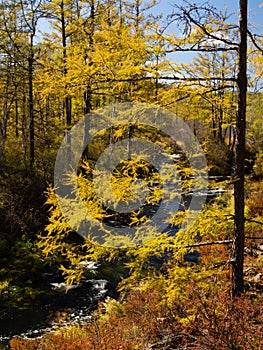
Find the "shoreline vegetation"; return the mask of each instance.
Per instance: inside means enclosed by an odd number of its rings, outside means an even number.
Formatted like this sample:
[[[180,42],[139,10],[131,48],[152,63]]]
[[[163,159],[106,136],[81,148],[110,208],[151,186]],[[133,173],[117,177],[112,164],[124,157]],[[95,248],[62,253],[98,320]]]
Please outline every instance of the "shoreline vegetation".
[[[10,341],[11,349],[57,349],[62,346],[74,349],[118,349],[122,347],[126,349],[161,349],[165,346],[172,349],[187,346],[198,349],[202,347],[209,349],[217,348],[228,349],[230,345],[247,349],[259,349],[262,345],[262,319],[263,313],[262,302],[263,280],[262,270],[263,256],[263,246],[262,229],[257,223],[256,218],[262,217],[263,206],[262,199],[262,182],[250,181],[246,200],[247,206],[245,210],[256,219],[247,221],[247,230],[249,234],[246,240],[245,257],[245,282],[246,292],[244,296],[233,300],[231,296],[231,280],[229,262],[231,244],[205,245],[196,248],[200,254],[201,258],[198,264],[180,260],[179,262],[171,256],[167,260],[151,261],[149,266],[154,266],[155,272],[148,277],[150,269],[145,266],[145,271],[138,271],[143,275],[123,286],[119,296],[103,298],[89,320],[81,326],[66,326],[35,339],[25,339],[15,338]],[[201,242],[211,240],[211,233],[215,242],[217,237],[227,238],[232,229],[232,223],[228,224],[229,218],[226,209],[229,204],[229,193],[215,201],[200,220],[200,225],[205,225],[204,230],[207,234]],[[212,228],[224,215],[227,219],[221,225],[217,225],[212,233]]]
[[[20,0],[8,0],[0,2],[0,326],[1,348],[15,350],[137,350],[175,350],[190,349],[255,350],[263,348],[263,122],[263,93],[262,89],[263,45],[262,35],[254,34],[252,25],[246,23],[247,0],[240,0],[240,22],[225,9],[221,12],[209,0],[200,5],[192,1],[174,1],[168,14],[155,14],[156,1],[132,0]],[[24,333],[42,335],[31,339],[18,336]],[[177,53],[188,56],[184,63],[177,60]],[[80,135],[75,135],[76,125],[82,125]],[[207,180],[209,185],[206,199],[204,188]],[[77,163],[75,157],[80,147],[81,153]],[[166,224],[159,231],[159,222]],[[61,193],[58,183],[64,183]]]

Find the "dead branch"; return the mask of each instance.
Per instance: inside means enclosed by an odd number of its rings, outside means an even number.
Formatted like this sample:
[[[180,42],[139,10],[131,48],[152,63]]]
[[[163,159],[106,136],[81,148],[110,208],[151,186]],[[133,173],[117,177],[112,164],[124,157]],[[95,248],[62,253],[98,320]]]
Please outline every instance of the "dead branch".
[[[253,44],[261,53],[263,56],[263,48],[258,45],[258,43],[257,43],[255,38],[256,36],[257,35],[253,34],[248,30],[247,32]]]
[[[258,224],[263,225],[263,222],[259,221],[253,219],[245,218],[246,219],[244,220],[249,222]]]

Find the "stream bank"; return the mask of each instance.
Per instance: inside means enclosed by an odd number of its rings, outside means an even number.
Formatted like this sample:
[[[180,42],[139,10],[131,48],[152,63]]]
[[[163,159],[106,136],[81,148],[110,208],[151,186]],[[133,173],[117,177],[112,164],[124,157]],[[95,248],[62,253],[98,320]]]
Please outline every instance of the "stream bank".
[[[54,292],[53,297],[49,302],[43,305],[32,306],[31,309],[2,314],[0,318],[0,349],[10,349],[9,342],[13,337],[19,336],[23,337],[34,338],[56,330],[59,328],[70,325],[81,325],[87,323],[91,317],[92,313],[97,309],[98,302],[108,296],[117,297],[114,285],[105,280],[97,279],[83,281],[81,285],[75,287],[66,292],[62,290]],[[64,282],[59,285],[63,286]]]

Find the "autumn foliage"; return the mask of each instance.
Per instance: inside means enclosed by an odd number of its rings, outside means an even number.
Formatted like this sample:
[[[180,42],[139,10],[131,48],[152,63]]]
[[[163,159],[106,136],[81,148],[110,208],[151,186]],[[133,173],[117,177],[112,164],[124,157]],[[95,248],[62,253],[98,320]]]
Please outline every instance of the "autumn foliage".
[[[72,328],[48,335],[41,339],[31,340],[27,339],[23,340],[15,339],[11,340],[11,350],[33,350],[37,349],[50,350],[61,349],[74,350],[78,349],[101,350],[168,349],[205,349],[210,350],[215,349],[259,349],[263,346],[262,331],[263,314],[262,297],[254,298],[249,296],[232,300],[227,291],[219,292],[214,290],[207,293],[194,289],[190,283],[186,291],[188,302],[174,299],[171,303],[164,300],[159,290],[153,289],[143,291],[135,290],[130,293],[126,301],[119,302],[111,299],[101,304],[99,309],[95,314],[90,324],[81,328]]]

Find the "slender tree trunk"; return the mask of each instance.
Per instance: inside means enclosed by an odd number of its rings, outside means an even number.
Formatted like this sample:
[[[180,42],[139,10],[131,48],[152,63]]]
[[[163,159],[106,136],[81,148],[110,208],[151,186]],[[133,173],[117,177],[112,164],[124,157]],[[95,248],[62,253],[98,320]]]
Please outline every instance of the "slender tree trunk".
[[[89,51],[86,59],[88,60],[88,64],[91,68],[93,64],[92,52],[93,54],[94,48],[94,37],[93,39],[95,28],[95,4],[94,0],[92,0],[90,6],[91,6],[90,11],[90,20],[89,41]],[[92,96],[91,78],[87,83],[87,88],[84,94],[84,100],[85,104],[84,109],[84,113],[85,115],[91,112],[92,108],[91,100]]]
[[[216,118],[214,105],[212,103],[212,108],[211,112],[212,116],[212,130],[214,139],[216,139]]]
[[[239,4],[240,8],[239,31],[239,55],[238,76],[237,80],[238,88],[238,105],[236,119],[236,134],[237,138],[236,143],[236,162],[234,190],[235,224],[235,238],[233,248],[232,285],[233,296],[238,296],[244,292],[244,280],[243,275],[244,253],[244,192],[244,171],[245,149],[246,108],[247,80],[247,4],[247,0],[240,0]]]
[[[17,139],[19,137],[19,133],[18,120],[19,111],[18,110],[18,100],[16,97],[15,104],[15,134]]]
[[[63,75],[66,76],[68,72],[66,64],[67,64],[67,39],[66,32],[65,13],[64,2],[63,0],[60,4],[61,14],[61,25],[63,53],[63,64],[64,66],[63,71]],[[66,116],[66,125],[69,126],[71,125],[72,119],[71,96],[66,96],[64,100],[64,105]]]
[[[158,102],[159,86],[158,72],[159,70],[159,57],[157,53],[156,58],[156,71],[155,86],[155,100],[156,104]]]
[[[27,92],[25,89],[25,84],[23,84],[22,87],[22,95],[21,114],[21,124],[22,140],[23,156],[24,166],[26,169],[27,165],[27,158],[28,142],[27,123],[28,122],[27,117],[28,111],[26,98],[27,96]]]
[[[32,33],[30,37],[31,37],[30,42],[30,52],[28,60],[28,71],[29,91],[29,97],[28,95],[29,101],[29,129],[30,159],[30,166],[33,167],[35,160],[35,138],[34,117],[34,109],[33,88],[33,66],[34,60],[33,43],[34,33]]]
[[[232,126],[230,125],[228,129],[229,130],[228,143],[229,148],[230,148],[232,141]]]
[[[1,128],[1,144],[0,161],[0,171],[3,165],[4,165],[5,149],[6,138],[7,134],[6,135],[7,127],[7,117],[5,109],[5,106],[4,109],[4,113]]]
[[[95,0],[92,0],[90,4],[91,8],[90,9],[90,18],[89,39],[89,50],[86,59],[88,62],[89,67],[92,67],[93,63],[93,57],[92,57],[94,50],[94,43],[95,21]],[[87,87],[85,92],[84,93],[84,114],[87,115],[92,111],[92,84],[91,77],[90,77],[87,83]],[[85,157],[88,158],[88,141],[89,131],[90,127],[88,118],[84,118],[84,133],[83,142],[85,149]]]
[[[8,69],[7,76],[5,84],[4,100],[3,105],[3,114],[1,128],[1,142],[0,163],[0,170],[3,165],[4,165],[5,151],[5,146],[7,135],[7,126],[11,107],[13,103],[14,95],[10,98],[9,89],[11,83],[11,79],[10,66]]]
[[[223,143],[223,126],[222,128],[223,120],[223,110],[221,105],[219,106],[218,117],[218,139],[219,143]]]
[[[135,7],[135,12],[136,18],[135,22],[136,34],[139,35],[140,29],[139,25],[140,23],[140,7],[141,3],[140,0],[136,0]]]
[[[119,0],[119,12],[120,24],[122,27],[123,23],[123,5],[122,0]]]

